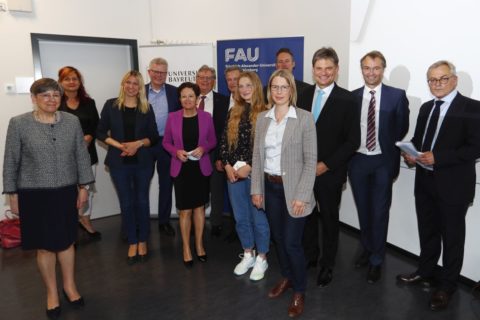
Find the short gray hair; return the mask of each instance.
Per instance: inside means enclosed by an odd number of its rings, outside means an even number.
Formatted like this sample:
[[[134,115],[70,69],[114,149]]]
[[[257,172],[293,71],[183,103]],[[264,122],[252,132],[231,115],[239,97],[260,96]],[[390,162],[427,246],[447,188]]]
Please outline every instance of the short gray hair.
[[[428,69],[427,72],[427,79],[431,70],[437,68],[441,66],[446,66],[448,67],[451,74],[455,76],[456,76],[456,68],[454,64],[449,61],[445,60],[439,60],[431,65]]]
[[[150,68],[154,65],[164,65],[168,67],[168,63],[166,59],[160,57],[156,57],[158,58],[155,58],[150,61],[149,68]]]
[[[224,72],[225,77],[229,72],[236,71],[243,72],[243,71],[238,65],[234,65],[234,66],[227,67]]]
[[[215,68],[211,67],[210,67],[207,65],[202,65],[199,69],[198,68],[197,75],[198,73],[208,71],[212,73],[213,77],[213,79],[216,79],[216,72]]]

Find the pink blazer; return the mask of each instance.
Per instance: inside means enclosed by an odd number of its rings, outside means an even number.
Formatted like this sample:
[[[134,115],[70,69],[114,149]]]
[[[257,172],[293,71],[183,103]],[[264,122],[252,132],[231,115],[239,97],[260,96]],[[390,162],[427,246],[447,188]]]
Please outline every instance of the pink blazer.
[[[184,150],[182,133],[183,127],[183,109],[170,113],[166,124],[164,136],[162,145],[172,158],[171,160],[170,175],[175,178],[180,172],[182,163],[176,156],[177,150]],[[199,165],[202,173],[205,176],[210,176],[213,170],[209,152],[215,147],[217,142],[212,118],[210,114],[201,110],[197,110],[198,114],[199,135],[198,146],[203,147],[204,153],[199,161]]]

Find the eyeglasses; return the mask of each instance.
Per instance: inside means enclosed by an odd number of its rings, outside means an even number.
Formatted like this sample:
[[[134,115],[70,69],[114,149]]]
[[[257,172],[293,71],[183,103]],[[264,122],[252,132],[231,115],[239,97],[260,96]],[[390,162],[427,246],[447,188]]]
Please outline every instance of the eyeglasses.
[[[47,93],[42,93],[37,95],[37,97],[38,97],[44,101],[53,100],[60,100],[61,98],[61,97],[60,93],[55,93],[51,94]]]
[[[211,77],[207,76],[197,76],[196,78],[203,81],[211,81],[215,78],[211,76],[209,76]]]
[[[455,76],[451,75],[449,76],[443,76],[440,78],[439,79],[435,78],[431,78],[427,80],[428,84],[431,85],[435,85],[440,84],[444,85],[447,84],[450,79],[451,78]]]
[[[165,76],[168,72],[159,71],[150,69],[149,71],[156,75],[158,75]]]
[[[275,85],[271,85],[271,91],[281,92],[285,92],[289,90],[290,86],[283,85],[281,86]]]
[[[239,84],[238,89],[244,90],[243,89],[251,90],[253,87],[253,85],[252,84],[248,84],[244,85],[240,85]]]

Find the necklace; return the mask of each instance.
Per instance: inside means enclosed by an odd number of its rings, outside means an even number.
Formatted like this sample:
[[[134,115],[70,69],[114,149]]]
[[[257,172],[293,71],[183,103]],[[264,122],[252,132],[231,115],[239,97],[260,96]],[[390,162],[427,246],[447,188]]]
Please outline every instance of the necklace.
[[[53,118],[51,119],[45,117],[42,119],[43,118],[39,115],[38,111],[34,111],[33,114],[35,120],[41,123],[50,124],[59,122],[58,121],[58,114],[56,111],[53,115]]]

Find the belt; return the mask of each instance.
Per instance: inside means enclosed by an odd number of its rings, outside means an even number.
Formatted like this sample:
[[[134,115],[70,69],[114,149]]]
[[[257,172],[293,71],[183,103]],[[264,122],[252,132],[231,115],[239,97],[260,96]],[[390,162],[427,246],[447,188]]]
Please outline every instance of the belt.
[[[283,184],[282,176],[273,175],[267,174],[269,173],[264,173],[265,179],[272,183],[277,184]]]

